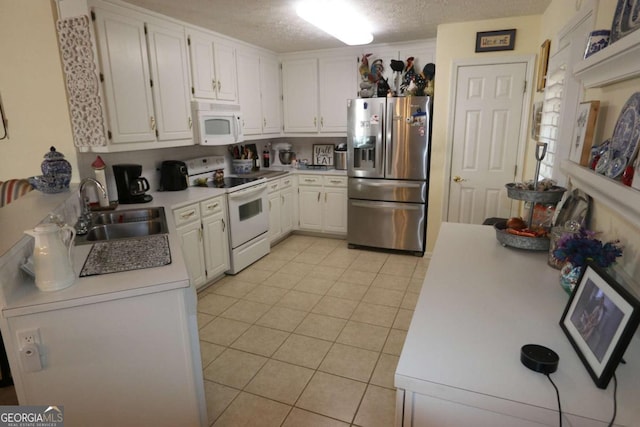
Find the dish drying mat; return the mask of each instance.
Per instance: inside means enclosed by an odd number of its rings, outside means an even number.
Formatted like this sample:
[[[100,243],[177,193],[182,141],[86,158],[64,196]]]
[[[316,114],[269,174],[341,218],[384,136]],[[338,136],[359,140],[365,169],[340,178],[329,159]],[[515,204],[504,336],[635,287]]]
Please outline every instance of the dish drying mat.
[[[148,236],[140,238],[134,238],[97,243],[93,245],[81,271],[80,277],[113,273],[118,272],[163,266],[171,263],[171,258],[167,234]]]

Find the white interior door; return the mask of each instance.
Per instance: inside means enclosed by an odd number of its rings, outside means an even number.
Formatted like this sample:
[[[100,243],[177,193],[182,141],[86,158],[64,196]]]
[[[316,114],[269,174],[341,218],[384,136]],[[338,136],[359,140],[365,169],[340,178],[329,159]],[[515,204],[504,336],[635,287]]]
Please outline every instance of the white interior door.
[[[455,98],[452,157],[449,191],[448,221],[455,222],[480,224],[488,217],[511,217],[511,202],[506,195],[505,184],[515,180],[520,135],[527,66],[527,62],[498,64],[463,66],[458,69]]]

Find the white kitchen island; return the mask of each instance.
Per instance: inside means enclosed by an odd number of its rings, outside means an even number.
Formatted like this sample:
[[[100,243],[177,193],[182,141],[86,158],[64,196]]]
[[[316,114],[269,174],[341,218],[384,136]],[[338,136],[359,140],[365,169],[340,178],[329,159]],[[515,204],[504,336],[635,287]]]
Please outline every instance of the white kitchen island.
[[[18,266],[33,250],[33,239],[23,235],[22,230],[32,228],[50,212],[56,212],[72,225],[77,217],[78,196],[75,185],[70,192],[47,196],[34,191],[0,211],[0,231],[15,240],[5,242],[0,258],[0,325],[20,405],[63,405],[65,426],[205,426],[207,421],[197,323],[197,299],[195,289],[190,283],[170,209],[165,209],[171,263],[165,266],[78,278],[71,287],[52,292],[38,291],[32,278],[21,272]],[[156,196],[152,203],[141,205],[121,205],[119,209],[180,204],[216,194],[217,190],[205,192],[194,189],[180,194],[168,193]],[[74,247],[73,262],[76,274],[81,270],[92,245]],[[37,355],[29,357],[20,336],[36,336]],[[24,207],[29,209],[28,215],[23,214]]]
[[[559,271],[546,265],[547,253],[503,247],[496,241],[494,227],[487,226],[443,223],[440,232],[395,375],[397,391],[396,426],[442,427],[465,426],[483,427],[558,426],[556,393],[545,375],[528,370],[520,361],[520,347],[533,342],[554,349],[560,358],[558,370],[550,375],[560,390],[564,427],[606,426],[613,415],[613,380],[605,391],[596,387],[558,324],[569,297],[559,285]],[[640,426],[640,406],[637,399],[640,388],[640,342],[637,332],[625,354],[626,364],[619,366],[616,372],[618,380],[616,426]]]

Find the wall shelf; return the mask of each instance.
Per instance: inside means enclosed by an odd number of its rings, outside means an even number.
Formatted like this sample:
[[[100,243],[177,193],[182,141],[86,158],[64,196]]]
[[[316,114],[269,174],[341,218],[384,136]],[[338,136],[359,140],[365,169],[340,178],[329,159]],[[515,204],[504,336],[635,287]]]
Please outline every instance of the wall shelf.
[[[588,168],[579,165],[569,160],[563,160],[561,163],[561,170],[571,177],[571,181],[574,186],[581,189],[598,201],[619,214],[624,218],[633,224],[640,224],[640,191],[624,185],[618,181],[609,178],[603,175],[599,174]]]
[[[617,41],[604,49],[592,55],[574,66],[573,71],[576,78],[582,81],[585,88],[593,88],[602,87],[636,77],[640,75],[640,29]]]

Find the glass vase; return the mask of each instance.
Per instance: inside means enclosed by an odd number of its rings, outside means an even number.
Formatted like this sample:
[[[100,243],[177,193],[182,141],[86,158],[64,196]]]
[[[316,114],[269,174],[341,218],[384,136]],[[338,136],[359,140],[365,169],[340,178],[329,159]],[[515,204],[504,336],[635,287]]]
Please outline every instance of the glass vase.
[[[560,271],[560,283],[563,289],[570,295],[577,284],[581,273],[582,267],[574,265],[570,262],[566,262],[562,267]]]

